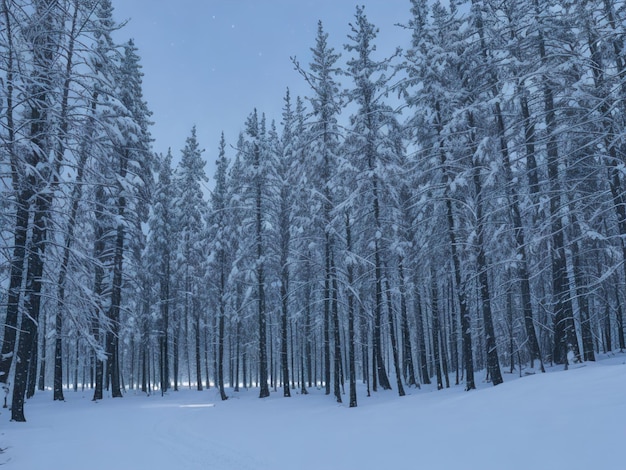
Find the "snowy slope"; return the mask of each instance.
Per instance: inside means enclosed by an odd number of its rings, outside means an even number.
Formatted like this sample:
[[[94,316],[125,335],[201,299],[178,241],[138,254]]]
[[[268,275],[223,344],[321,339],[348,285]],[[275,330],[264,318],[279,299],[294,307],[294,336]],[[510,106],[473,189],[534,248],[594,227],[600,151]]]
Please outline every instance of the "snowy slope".
[[[256,390],[231,393],[231,399],[222,403],[214,389],[202,392],[188,391],[147,397],[130,393],[122,399],[90,402],[91,393],[66,393],[67,403],[53,403],[51,393],[41,393],[27,404],[27,423],[9,423],[6,409],[0,414],[1,446],[9,448],[0,457],[4,469],[18,470],[81,469],[202,469],[221,470],[286,468],[301,469],[380,469],[384,468],[471,469],[626,469],[626,364],[626,355],[619,354],[611,358],[567,371],[554,371],[514,380],[512,376],[505,376],[506,383],[497,387],[482,383],[479,390],[468,393],[459,387],[438,392],[428,389],[412,390],[410,396],[400,398],[393,392],[380,392],[368,399],[360,390],[358,409],[338,404],[318,390],[307,396],[297,395],[287,400],[274,392],[269,399],[258,400]]]

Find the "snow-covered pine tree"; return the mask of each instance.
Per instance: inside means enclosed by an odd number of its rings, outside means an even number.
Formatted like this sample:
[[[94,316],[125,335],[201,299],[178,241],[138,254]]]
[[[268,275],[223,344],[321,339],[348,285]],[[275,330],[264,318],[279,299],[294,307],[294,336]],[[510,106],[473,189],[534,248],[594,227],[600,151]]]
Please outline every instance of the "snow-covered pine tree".
[[[72,260],[72,248],[75,243],[77,225],[80,219],[79,208],[84,195],[83,183],[87,177],[86,173],[98,145],[94,141],[98,132],[98,102],[102,96],[111,93],[111,72],[114,62],[115,46],[111,38],[111,32],[118,27],[112,19],[113,9],[109,1],[102,1],[95,10],[79,2],[75,3],[77,8],[80,4],[79,17],[75,19],[89,24],[93,35],[93,45],[88,54],[88,62],[91,73],[91,80],[84,86],[83,95],[84,105],[87,110],[84,120],[80,124],[79,137],[77,145],[76,177],[71,185],[69,212],[64,230],[64,239],[57,283],[54,360],[54,400],[63,400],[63,340],[66,336],[64,323],[69,316],[73,325],[80,324],[83,316],[76,317],[68,306],[72,303],[66,297],[66,287],[69,282],[68,277],[78,268],[70,269],[70,264],[76,264]]]
[[[325,384],[326,394],[330,394],[331,382],[331,353],[330,349],[331,321],[331,314],[339,309],[332,303],[336,297],[333,291],[336,273],[334,262],[335,256],[335,230],[332,212],[335,206],[334,195],[335,191],[333,173],[337,165],[337,154],[341,137],[338,124],[338,117],[342,109],[342,105],[337,77],[340,72],[337,62],[340,56],[328,44],[328,36],[320,20],[318,24],[315,46],[311,49],[313,56],[308,71],[302,68],[297,60],[293,59],[297,69],[302,75],[313,91],[310,100],[314,116],[310,124],[310,148],[312,159],[311,165],[310,200],[317,209],[313,223],[313,227],[322,241],[323,253],[317,253],[323,264],[324,273],[323,288],[323,380]],[[339,402],[341,398],[337,390],[340,377],[335,376],[335,395]]]
[[[196,356],[196,377],[198,391],[202,389],[202,383],[200,362],[201,312],[198,301],[198,294],[204,287],[198,284],[203,277],[203,267],[205,253],[203,243],[205,230],[204,223],[207,206],[203,196],[202,184],[208,180],[204,170],[206,162],[202,158],[202,151],[197,140],[195,125],[186,141],[176,173],[175,181],[177,186],[176,213],[175,218],[179,233],[179,248],[177,256],[177,269],[181,287],[180,293],[183,315],[182,321],[183,331],[183,347],[188,366],[188,380],[191,385],[191,362],[189,354],[190,331],[193,327]]]
[[[357,194],[361,194],[362,214],[354,214],[360,221],[365,223],[364,228],[367,232],[364,249],[373,251],[369,257],[374,270],[374,309],[373,356],[374,370],[383,389],[391,388],[383,360],[382,319],[384,305],[391,306],[384,298],[384,284],[388,284],[389,270],[385,269],[388,247],[392,234],[389,229],[392,213],[389,204],[395,189],[390,181],[398,156],[394,154],[398,149],[390,135],[399,128],[396,113],[385,101],[390,85],[391,76],[387,74],[390,63],[399,52],[387,59],[375,60],[377,28],[369,22],[362,7],[357,7],[355,16],[345,49],[353,55],[348,61],[348,73],[355,86],[348,92],[349,98],[358,106],[351,118],[349,158],[360,160],[353,165],[357,170]],[[404,395],[393,309],[388,309],[393,362],[400,396]]]
[[[278,252],[280,287],[280,312],[281,343],[280,357],[283,386],[283,397],[290,397],[289,342],[290,306],[292,267],[292,226],[293,216],[292,209],[293,191],[295,180],[294,173],[296,169],[295,160],[297,149],[293,147],[297,140],[294,134],[296,122],[292,107],[290,94],[288,89],[284,99],[282,118],[283,131],[280,139],[276,138],[274,151],[277,156],[275,174],[278,194],[277,209]],[[295,374],[294,369],[290,373]]]
[[[440,219],[445,220],[445,227],[431,226],[433,241],[440,240],[429,247],[429,257],[433,263],[436,256],[450,256],[453,266],[454,290],[461,320],[462,352],[467,390],[475,389],[471,316],[464,273],[462,269],[463,255],[459,240],[460,221],[454,207],[454,191],[464,180],[455,181],[454,169],[456,164],[449,140],[452,120],[455,115],[455,105],[448,90],[461,89],[454,65],[451,61],[456,60],[457,54],[452,50],[455,39],[460,30],[460,19],[455,11],[450,11],[437,2],[430,11],[427,1],[422,0],[412,0],[412,18],[409,25],[413,32],[412,46],[405,54],[408,91],[404,92],[408,105],[415,109],[415,115],[408,123],[417,136],[420,148],[420,166],[424,188],[424,194],[428,196],[422,207],[423,214],[433,221]],[[447,238],[449,242],[447,247],[439,242]],[[424,277],[432,276],[432,270],[426,270]],[[429,286],[424,292],[432,291]],[[440,217],[434,217],[435,212]]]
[[[168,391],[170,384],[170,371],[169,358],[171,331],[170,333],[170,320],[173,289],[173,270],[175,263],[174,256],[177,250],[177,244],[176,227],[174,219],[176,211],[174,194],[171,149],[161,161],[149,220],[148,257],[155,268],[155,280],[158,287],[157,305],[159,314],[157,324],[159,351],[159,370],[162,394]]]
[[[15,330],[4,337],[0,375],[6,380],[13,363],[14,371],[11,416],[13,421],[25,421],[24,402],[30,375],[30,391],[34,391],[38,353],[38,328],[40,312],[46,247],[52,206],[60,168],[64,155],[54,154],[55,145],[60,144],[59,128],[53,125],[52,108],[58,104],[60,68],[58,64],[63,63],[59,58],[60,43],[65,33],[64,23],[67,12],[59,3],[53,0],[35,1],[31,10],[20,11],[22,24],[20,29],[22,45],[28,50],[28,57],[20,65],[21,89],[25,90],[24,119],[23,125],[28,130],[24,136],[28,142],[28,149],[24,149],[23,159],[12,161],[14,178],[24,175],[17,186],[16,203],[15,246],[13,256],[10,291],[12,295],[7,306],[6,328]],[[17,326],[19,304],[23,303],[24,314]],[[19,291],[23,284],[24,290],[22,298]],[[69,61],[69,74],[72,68]],[[5,1],[5,10],[9,8]],[[12,132],[16,130],[15,123]]]
[[[243,142],[243,164],[244,190],[243,201],[246,211],[244,222],[248,229],[247,233],[254,234],[249,243],[247,257],[248,261],[247,272],[253,282],[258,326],[258,354],[259,398],[269,397],[267,338],[268,313],[267,306],[267,246],[265,241],[268,214],[267,185],[269,152],[264,114],[260,120],[256,108],[249,116],[246,122],[245,140]]]
[[[209,236],[210,240],[209,246],[211,261],[209,268],[211,281],[210,286],[214,293],[218,324],[217,339],[217,385],[222,401],[227,399],[224,384],[224,356],[225,326],[231,293],[229,289],[229,275],[233,258],[228,209],[230,204],[229,197],[228,178],[229,160],[226,154],[226,144],[223,132],[220,141],[215,174],[215,186],[210,197]]]

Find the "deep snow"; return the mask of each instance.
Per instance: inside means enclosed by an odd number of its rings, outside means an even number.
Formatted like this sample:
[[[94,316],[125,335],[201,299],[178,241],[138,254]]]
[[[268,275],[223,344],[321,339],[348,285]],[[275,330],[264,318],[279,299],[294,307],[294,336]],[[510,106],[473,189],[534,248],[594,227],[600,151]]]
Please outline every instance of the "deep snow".
[[[7,470],[142,469],[221,470],[290,468],[304,470],[411,468],[444,469],[592,469],[626,468],[626,354],[619,354],[594,362],[565,371],[555,370],[518,379],[516,375],[505,375],[505,383],[496,387],[481,383],[478,391],[464,392],[461,386],[437,392],[431,388],[412,389],[409,396],[398,398],[396,392],[378,392],[368,399],[360,389],[358,409],[338,404],[320,390],[283,399],[280,390],[261,401],[255,389],[233,393],[228,401],[221,402],[215,389],[201,392],[187,390],[148,397],[131,391],[123,398],[91,402],[91,391],[66,392],[66,403],[52,402],[52,392],[39,393],[26,404],[27,423],[10,423],[7,409],[0,416],[0,447],[6,448],[0,459]]]

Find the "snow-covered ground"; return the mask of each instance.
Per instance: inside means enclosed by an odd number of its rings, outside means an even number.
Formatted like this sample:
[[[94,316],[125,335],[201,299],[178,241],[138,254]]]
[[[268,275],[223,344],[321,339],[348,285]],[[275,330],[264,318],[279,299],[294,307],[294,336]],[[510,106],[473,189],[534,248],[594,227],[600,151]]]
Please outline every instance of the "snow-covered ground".
[[[6,448],[0,459],[7,470],[140,469],[221,470],[290,468],[304,470],[412,468],[439,469],[621,469],[626,467],[626,354],[617,355],[567,371],[554,370],[519,379],[507,374],[503,385],[480,384],[479,390],[467,393],[461,386],[438,392],[432,389],[410,390],[408,396],[399,399],[395,391],[377,393],[368,399],[360,389],[359,408],[351,409],[314,389],[310,395],[282,398],[280,390],[264,401],[257,398],[257,390],[231,393],[228,401],[222,403],[214,389],[201,392],[185,390],[162,397],[158,394],[148,397],[130,392],[123,398],[91,402],[91,392],[66,392],[66,403],[53,403],[51,393],[40,393],[26,404],[27,423],[10,423],[7,410],[0,415],[0,447]]]

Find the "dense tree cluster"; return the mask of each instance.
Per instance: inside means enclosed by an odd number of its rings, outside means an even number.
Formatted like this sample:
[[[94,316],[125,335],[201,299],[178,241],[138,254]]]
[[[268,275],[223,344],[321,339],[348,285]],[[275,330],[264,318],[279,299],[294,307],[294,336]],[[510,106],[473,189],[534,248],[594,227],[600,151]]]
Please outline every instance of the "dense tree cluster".
[[[320,21],[309,65],[291,59],[311,90],[308,99],[285,97],[279,124],[253,109],[237,141],[228,146],[222,135],[212,189],[208,192],[201,147],[193,128],[180,155],[155,156],[151,149],[150,112],[143,98],[140,60],[133,43],[115,44],[111,34],[117,29],[110,0],[2,0],[0,24],[0,217],[1,221],[0,296],[3,324],[0,376],[15,421],[24,421],[24,399],[51,385],[57,401],[68,388],[92,387],[95,400],[136,388],[148,393],[216,386],[224,400],[227,388],[258,387],[261,398],[280,387],[285,397],[319,386],[341,403],[348,383],[349,406],[357,406],[356,383],[362,380],[370,391],[415,387],[435,381],[438,389],[463,382],[470,391],[479,379],[501,384],[504,373],[544,371],[544,365],[594,360],[596,352],[625,348],[623,328],[626,273],[625,132],[626,74],[626,4],[610,0],[452,1],[445,5],[422,0],[407,2],[407,23],[413,40],[387,58],[376,51],[377,29],[358,6],[341,53],[333,49]]]

